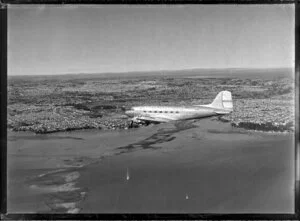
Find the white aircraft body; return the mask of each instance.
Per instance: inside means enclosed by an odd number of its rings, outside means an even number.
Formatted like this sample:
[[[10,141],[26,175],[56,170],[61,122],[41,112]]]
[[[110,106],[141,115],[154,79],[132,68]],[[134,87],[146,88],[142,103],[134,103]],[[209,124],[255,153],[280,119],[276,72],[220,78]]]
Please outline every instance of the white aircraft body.
[[[182,106],[184,107],[176,106],[141,106],[133,107],[129,110],[124,113],[132,118],[133,122],[139,122],[141,121],[158,123],[165,122],[180,120],[184,120],[201,118],[219,115],[230,114],[233,110],[233,106],[231,92],[227,91],[221,91],[214,100],[211,104],[204,105],[200,105]]]

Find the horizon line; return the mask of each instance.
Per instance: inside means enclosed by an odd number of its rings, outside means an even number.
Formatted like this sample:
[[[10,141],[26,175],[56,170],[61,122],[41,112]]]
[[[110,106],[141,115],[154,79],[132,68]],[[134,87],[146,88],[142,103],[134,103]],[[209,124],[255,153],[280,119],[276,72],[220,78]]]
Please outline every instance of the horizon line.
[[[270,69],[268,70],[277,69],[293,69],[296,67],[231,67],[227,68],[193,68],[181,69],[177,69],[171,70],[173,69],[151,70],[143,70],[129,71],[125,71],[99,72],[69,72],[65,73],[47,74],[29,74],[13,75],[9,75],[7,72],[7,77],[11,77],[32,76],[62,76],[69,75],[95,75],[100,74],[98,75],[113,74],[121,74],[132,73],[151,72],[153,73],[158,72],[175,72],[182,71],[211,70],[229,70],[227,69],[236,70],[253,70],[266,69],[264,70]]]

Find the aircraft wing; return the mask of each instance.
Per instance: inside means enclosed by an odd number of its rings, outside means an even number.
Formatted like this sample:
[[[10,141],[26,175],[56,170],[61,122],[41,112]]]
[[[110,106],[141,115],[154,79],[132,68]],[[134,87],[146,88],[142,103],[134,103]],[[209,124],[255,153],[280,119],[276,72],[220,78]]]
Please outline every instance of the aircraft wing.
[[[141,121],[157,122],[158,123],[167,122],[171,120],[167,118],[156,117],[154,118],[155,117],[145,116],[141,116],[134,118]]]

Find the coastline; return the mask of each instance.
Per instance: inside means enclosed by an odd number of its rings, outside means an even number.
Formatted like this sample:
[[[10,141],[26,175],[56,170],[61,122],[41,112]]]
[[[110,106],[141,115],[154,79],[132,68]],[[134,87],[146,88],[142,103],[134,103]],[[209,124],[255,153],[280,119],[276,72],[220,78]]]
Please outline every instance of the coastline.
[[[88,125],[81,127],[70,127],[66,128],[64,127],[60,128],[58,127],[54,129],[47,129],[46,127],[42,127],[42,129],[38,127],[30,127],[22,126],[18,128],[7,128],[12,132],[17,132],[24,131],[31,132],[37,134],[49,134],[61,132],[81,131],[84,130],[129,130],[133,128],[147,127],[148,125],[142,122],[138,123],[134,123],[134,126],[131,126],[131,121],[127,119],[120,121],[116,124],[113,119],[112,121],[106,120],[107,124],[98,125],[95,127]],[[262,122],[240,121],[231,121],[222,116],[214,116],[213,118],[221,122],[230,122],[232,127],[241,128],[249,130],[265,132],[284,132],[282,133],[290,132],[294,132],[294,123],[290,121],[286,123],[282,124],[275,122]]]

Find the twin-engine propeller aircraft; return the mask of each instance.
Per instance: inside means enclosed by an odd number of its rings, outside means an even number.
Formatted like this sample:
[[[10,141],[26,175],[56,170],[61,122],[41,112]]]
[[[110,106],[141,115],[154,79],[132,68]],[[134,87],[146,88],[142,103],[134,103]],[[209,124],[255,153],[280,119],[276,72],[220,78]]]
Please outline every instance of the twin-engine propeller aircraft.
[[[147,123],[151,122],[156,123],[166,122],[180,120],[184,120],[201,118],[219,115],[230,114],[233,110],[233,108],[231,92],[227,91],[221,91],[219,93],[211,104],[204,105],[200,105],[182,106],[184,107],[176,106],[141,106],[133,107],[129,110],[124,113],[132,118],[132,122],[139,122],[143,121]]]

